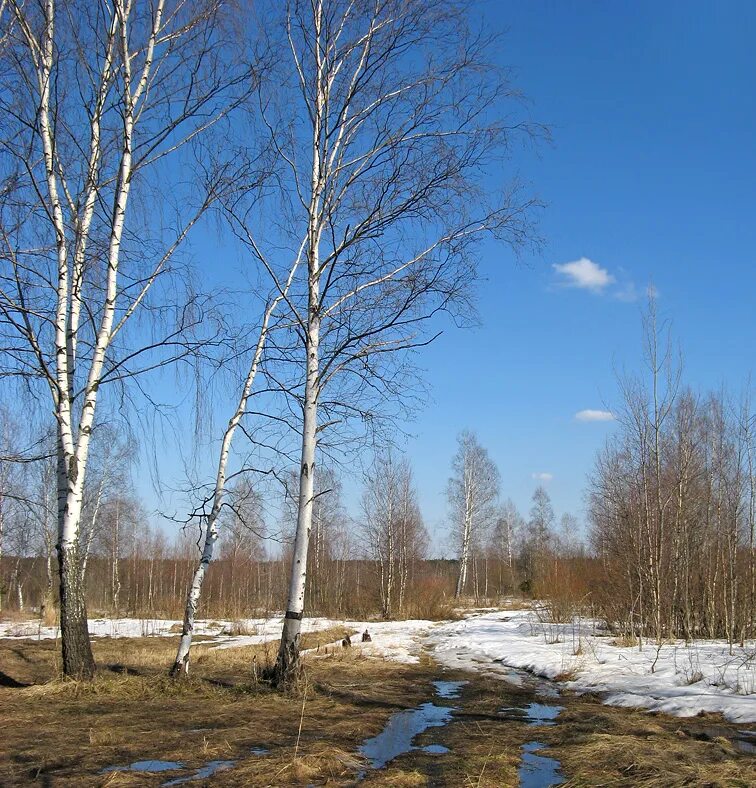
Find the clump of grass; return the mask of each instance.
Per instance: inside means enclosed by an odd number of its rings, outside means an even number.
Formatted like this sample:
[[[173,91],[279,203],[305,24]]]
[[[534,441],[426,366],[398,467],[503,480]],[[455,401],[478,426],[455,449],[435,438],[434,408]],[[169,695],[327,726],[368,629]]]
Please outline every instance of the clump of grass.
[[[637,646],[638,642],[637,638],[634,634],[630,633],[625,633],[618,636],[612,641],[612,645],[619,647],[626,648],[633,647]]]
[[[728,742],[692,742],[688,739],[669,736],[662,741],[656,738],[640,738],[635,736],[594,733],[577,746],[559,752],[562,762],[578,785],[630,785],[642,788],[671,788],[694,785],[753,785],[756,778],[756,771],[751,760],[732,758],[732,749]]]
[[[554,681],[559,682],[567,682],[576,680],[577,676],[577,670],[574,668],[568,668],[563,670],[554,677]]]
[[[259,634],[259,629],[257,625],[251,623],[247,620],[243,619],[238,619],[224,626],[223,626],[221,634],[233,636],[250,636]]]

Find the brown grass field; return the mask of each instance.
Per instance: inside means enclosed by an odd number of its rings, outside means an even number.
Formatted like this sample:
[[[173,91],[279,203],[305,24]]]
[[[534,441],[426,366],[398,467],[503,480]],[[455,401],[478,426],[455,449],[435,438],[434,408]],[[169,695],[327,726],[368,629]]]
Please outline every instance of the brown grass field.
[[[379,733],[392,713],[433,700],[433,679],[469,679],[459,699],[437,702],[457,707],[451,724],[421,733],[415,744],[444,744],[450,752],[435,755],[415,750],[392,761],[384,770],[365,770],[363,784],[379,786],[517,786],[521,744],[536,739],[549,747],[540,753],[560,760],[567,786],[751,786],[756,784],[756,758],[738,752],[727,740],[710,734],[714,724],[725,733],[735,729],[714,716],[680,719],[602,706],[596,698],[566,694],[557,702],[565,708],[555,726],[534,728],[500,714],[501,707],[520,707],[534,700],[533,690],[490,677],[441,671],[429,655],[413,666],[362,657],[357,649],[323,648],[344,634],[339,628],[305,636],[304,647],[321,649],[307,657],[299,691],[283,696],[255,678],[251,665],[262,666],[274,657],[277,644],[214,651],[200,638],[193,655],[191,678],[173,681],[166,676],[175,651],[175,638],[96,639],[94,647],[100,671],[93,683],[61,681],[57,645],[54,641],[0,641],[0,785],[91,786],[148,786],[187,776],[214,760],[234,760],[233,767],[188,784],[234,786],[353,785],[366,764],[357,751],[362,740]],[[148,759],[180,761],[186,768],[180,772],[150,774],[102,769]],[[269,754],[251,755],[251,748],[266,748]]]

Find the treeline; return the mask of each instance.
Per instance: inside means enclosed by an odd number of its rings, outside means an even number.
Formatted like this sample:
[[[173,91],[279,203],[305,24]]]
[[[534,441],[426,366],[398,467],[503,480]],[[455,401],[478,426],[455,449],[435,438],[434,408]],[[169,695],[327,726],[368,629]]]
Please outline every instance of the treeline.
[[[572,564],[589,561],[583,544],[576,538],[577,520],[566,514],[558,524],[546,489],[537,487],[528,519],[522,516],[510,499],[500,504],[492,498],[484,520],[479,509],[470,524],[470,543],[465,561],[466,583],[460,588],[461,559],[431,559],[431,540],[425,527],[409,461],[391,452],[380,453],[365,473],[359,510],[350,516],[344,503],[341,483],[335,471],[322,468],[317,478],[307,569],[306,609],[308,614],[338,617],[437,618],[449,616],[458,604],[492,604],[514,594],[563,594]],[[166,528],[152,527],[141,503],[134,497],[128,464],[131,456],[110,448],[112,461],[103,477],[96,471],[91,475],[92,492],[86,499],[82,529],[83,576],[87,605],[93,615],[181,618],[207,528],[199,520],[169,536]],[[279,611],[286,592],[296,512],[292,479],[282,488],[281,522],[276,529],[265,518],[262,493],[245,480],[235,485],[223,518],[217,558],[206,569],[200,613],[205,618],[241,619]],[[3,511],[5,556],[0,561],[0,603],[4,608],[54,620],[59,587],[55,557],[54,518],[46,479],[52,471],[49,463],[37,465],[36,472],[17,477]],[[460,435],[460,445],[478,444],[472,434]],[[454,527],[450,547],[461,549]]]
[[[119,578],[118,607],[114,606],[113,559],[97,556],[91,559],[87,589],[87,603],[92,617],[168,618],[180,620],[196,558],[175,556],[172,552],[166,555],[149,556],[127,555],[118,561]],[[258,560],[246,558],[236,560],[221,558],[209,567],[201,612],[201,618],[237,621],[280,612],[280,600],[286,589],[287,563],[281,559]],[[328,561],[327,568],[329,578],[323,585],[317,602],[310,608],[310,615],[360,619],[381,617],[380,568],[374,561],[353,558],[342,561]],[[55,624],[57,599],[55,592],[48,598],[44,558],[5,557],[0,564],[4,598],[4,614],[21,614],[24,619],[42,618],[45,624]],[[449,617],[454,609],[451,603],[456,567],[455,561],[443,559],[424,559],[414,564],[402,611],[403,617],[439,619]]]

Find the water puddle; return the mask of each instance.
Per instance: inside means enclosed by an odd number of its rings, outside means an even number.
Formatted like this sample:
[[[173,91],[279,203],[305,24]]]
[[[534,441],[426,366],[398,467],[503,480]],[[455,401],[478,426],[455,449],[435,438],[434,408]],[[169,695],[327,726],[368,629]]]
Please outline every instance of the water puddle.
[[[734,743],[737,749],[746,754],[756,755],[756,731],[740,730],[738,732],[742,738],[735,739]]]
[[[209,762],[191,775],[170,780],[161,785],[168,786],[176,785],[192,781],[210,778],[218,772],[232,768],[236,762],[235,760],[215,760]]]
[[[437,694],[440,698],[449,699],[457,698],[460,696],[461,688],[469,682],[467,681],[449,681],[440,680],[432,682]]]
[[[106,767],[100,771],[101,774],[117,771],[125,771],[155,773],[179,770],[184,768],[183,764],[179,762],[156,760],[145,760],[135,762],[129,765],[115,765]]]
[[[742,730],[735,732],[728,728],[724,727],[711,726],[703,729],[703,737],[710,741],[719,738],[723,738],[730,742],[735,749],[744,754],[752,755],[756,755],[756,733],[752,731]]]
[[[537,695],[548,698],[557,698],[561,695],[559,689],[550,681],[540,679],[536,683],[535,690]]]
[[[415,747],[412,743],[415,737],[430,728],[444,726],[450,721],[453,711],[452,707],[438,706],[432,703],[425,703],[417,708],[398,712],[390,717],[383,731],[375,737],[365,741],[359,749],[360,754],[367,758],[372,768],[379,769],[398,756],[417,749],[429,752],[438,752],[432,744],[433,749]]]
[[[564,707],[538,703],[532,703],[524,707],[505,707],[499,710],[499,714],[506,718],[515,721],[525,721],[530,727],[554,725],[556,719]]]
[[[558,760],[544,756],[535,754],[546,746],[542,743],[533,741],[523,745],[522,763],[518,771],[520,788],[546,788],[564,783],[564,779],[559,772],[560,764]]]
[[[438,744],[431,744],[422,748],[422,751],[431,754],[442,754],[447,753],[450,751],[448,747]]]
[[[527,687],[532,688],[537,695],[549,698],[557,698],[560,694],[558,687],[551,681],[535,675],[524,670],[508,666],[503,658],[497,658],[492,661],[495,666],[495,673],[509,683],[518,687]]]
[[[253,755],[260,756],[270,754],[270,749],[263,747],[253,747],[248,751]]]

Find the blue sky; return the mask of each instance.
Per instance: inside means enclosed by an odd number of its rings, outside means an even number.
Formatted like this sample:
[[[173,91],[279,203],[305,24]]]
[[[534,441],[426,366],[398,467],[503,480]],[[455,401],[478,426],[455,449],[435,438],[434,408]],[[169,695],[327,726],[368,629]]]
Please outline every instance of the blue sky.
[[[457,431],[466,427],[475,430],[500,466],[503,490],[526,513],[538,472],[554,475],[546,485],[558,511],[572,511],[582,518],[585,476],[613,424],[575,422],[579,410],[616,406],[615,369],[640,364],[640,311],[646,286],[652,281],[660,293],[659,309],[671,322],[685,354],[685,380],[695,387],[716,388],[724,382],[738,389],[754,366],[756,342],[756,145],[756,47],[756,3],[545,2],[532,0],[523,3],[484,3],[485,27],[506,32],[499,49],[500,63],[515,66],[517,84],[529,99],[532,118],[551,125],[554,144],[516,158],[519,169],[547,205],[542,215],[543,252],[516,262],[500,250],[491,250],[484,261],[487,281],[480,298],[481,326],[476,330],[448,333],[423,356],[435,402],[412,427],[418,438],[409,444],[428,524],[440,529],[445,511],[443,490]],[[598,290],[559,286],[561,278],[552,266],[588,258],[616,281]]]
[[[420,358],[433,394],[431,404],[407,429],[415,435],[405,448],[413,463],[425,518],[432,532],[442,538],[446,505],[444,491],[458,431],[473,429],[501,467],[503,493],[527,513],[538,473],[553,476],[546,484],[558,513],[569,511],[582,518],[585,481],[596,453],[614,426],[608,422],[576,422],[577,411],[616,407],[615,369],[637,369],[640,362],[640,312],[646,287],[652,282],[660,293],[659,310],[670,319],[685,354],[685,381],[698,388],[740,387],[753,367],[756,338],[756,219],[754,212],[756,105],[756,3],[550,2],[533,0],[517,3],[480,3],[485,29],[501,31],[500,64],[515,67],[515,82],[528,98],[531,117],[552,127],[553,144],[517,152],[512,165],[546,205],[541,217],[542,252],[515,260],[505,248],[487,247],[481,262],[486,281],[479,293],[480,327],[449,331]],[[574,279],[553,267],[584,259]],[[196,254],[216,241],[200,237],[192,244]],[[356,501],[355,485],[346,480],[351,505]]]

